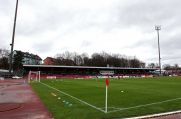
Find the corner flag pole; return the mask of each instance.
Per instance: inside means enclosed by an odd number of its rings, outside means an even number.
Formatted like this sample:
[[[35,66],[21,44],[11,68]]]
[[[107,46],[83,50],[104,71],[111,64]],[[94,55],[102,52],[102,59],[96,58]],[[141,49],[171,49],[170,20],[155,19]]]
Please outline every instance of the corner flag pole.
[[[105,104],[105,113],[107,113],[107,98],[108,94],[107,96],[108,90],[109,80],[107,78],[105,84],[106,82],[106,91]]]

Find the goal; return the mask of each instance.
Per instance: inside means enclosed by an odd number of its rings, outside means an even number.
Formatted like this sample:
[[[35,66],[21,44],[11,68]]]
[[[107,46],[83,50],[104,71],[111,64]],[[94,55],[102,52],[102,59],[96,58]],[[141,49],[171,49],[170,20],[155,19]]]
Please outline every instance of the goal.
[[[28,81],[30,84],[31,81],[35,81],[40,82],[40,71],[29,71],[28,77]]]

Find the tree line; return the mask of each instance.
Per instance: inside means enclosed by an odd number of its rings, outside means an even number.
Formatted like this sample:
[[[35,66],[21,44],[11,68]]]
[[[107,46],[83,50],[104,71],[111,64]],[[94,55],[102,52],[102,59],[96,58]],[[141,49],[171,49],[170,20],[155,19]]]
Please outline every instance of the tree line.
[[[66,52],[58,54],[53,58],[55,58],[54,65],[58,65],[75,66],[90,66],[105,67],[109,66],[110,67],[122,67],[141,68],[146,68],[145,63],[135,57],[132,57],[119,54],[113,54],[104,52],[98,53],[94,53],[90,56],[86,53],[79,54],[75,52],[71,52],[67,51]],[[10,51],[6,49],[0,49],[0,69],[9,69],[9,57]],[[17,53],[13,58],[13,69],[16,70],[21,70],[23,67],[23,55],[21,51],[17,51]],[[170,64],[165,64],[164,66],[163,64],[163,69],[167,69],[165,70],[172,69],[177,69],[181,68],[176,63],[174,66],[168,65]],[[147,67],[152,68],[158,68],[158,64],[154,63],[151,63],[147,65]]]
[[[9,68],[9,64],[8,60],[9,56],[9,50],[4,49],[0,49],[0,69],[8,69]]]
[[[124,55],[118,54],[110,54],[105,52],[99,53],[93,53],[90,58],[89,55],[87,53],[79,54],[75,52],[70,52],[66,51],[66,52],[59,54],[58,53],[55,57],[55,65],[59,65],[76,66],[90,66],[105,67],[109,66],[110,67],[126,67],[139,68],[143,68],[145,67],[145,63],[141,61],[135,57],[129,57]]]
[[[9,68],[9,59],[10,51],[6,49],[0,49],[0,69],[4,69],[8,70]],[[23,55],[21,51],[17,51],[17,54],[14,55],[13,60],[13,70],[16,71],[24,69],[23,68]]]

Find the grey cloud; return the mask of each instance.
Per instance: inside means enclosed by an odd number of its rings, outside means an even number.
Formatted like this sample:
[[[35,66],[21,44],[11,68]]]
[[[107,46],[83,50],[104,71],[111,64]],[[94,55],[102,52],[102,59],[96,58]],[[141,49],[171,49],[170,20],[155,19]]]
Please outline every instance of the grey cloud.
[[[27,37],[32,38],[32,47],[40,53],[45,53],[54,48],[53,45],[49,46],[53,39],[57,42],[63,41],[63,37],[78,33],[83,31],[88,33],[90,28],[92,30],[100,31],[105,34],[110,33],[116,30],[121,30],[128,29],[132,27],[136,28],[141,32],[143,36],[146,34],[153,34],[154,36],[150,38],[141,39],[133,45],[130,45],[130,48],[134,48],[143,47],[149,48],[153,50],[157,50],[157,41],[156,32],[154,29],[154,25],[158,24],[162,25],[162,29],[160,33],[161,52],[163,57],[176,57],[176,55],[181,55],[181,47],[180,49],[181,39],[180,41],[181,36],[179,31],[181,31],[181,6],[181,0],[150,0],[152,1],[144,0],[126,0],[125,5],[121,5],[123,1],[118,0],[116,4],[112,7],[105,9],[100,9],[98,10],[91,7],[85,8],[74,9],[70,7],[65,9],[66,8],[61,8],[61,4],[63,4],[63,1],[37,0],[21,1],[19,3],[19,9],[17,22],[17,26],[16,37]],[[13,20],[14,15],[15,3],[10,0],[0,0],[0,16],[6,16]],[[9,45],[7,39],[11,39],[11,29],[8,29],[9,33],[4,33],[3,30],[0,30],[0,42],[2,42]],[[80,40],[80,47],[86,47],[93,46],[94,42],[90,41],[83,39],[73,39],[75,42]],[[46,34],[51,33],[49,32],[54,32],[49,41],[43,42]],[[68,49],[71,47],[66,46],[62,46],[62,48]],[[34,42],[37,38],[41,43]],[[0,48],[5,46],[0,43]],[[30,17],[26,18],[27,14],[30,14]],[[25,12],[26,8],[30,11]]]
[[[48,42],[44,41],[46,42],[36,43],[31,47],[37,51],[37,52],[42,53],[50,52],[52,49],[53,45],[52,45]]]
[[[13,1],[11,0],[1,0],[0,3],[0,13],[4,13],[4,14],[10,11],[13,11],[15,8],[13,10],[11,10],[13,6],[15,7],[16,1],[11,2]]]
[[[87,47],[91,45],[91,43],[87,41],[84,40],[81,45],[81,47]]]
[[[177,53],[177,55],[181,56],[181,48],[180,43],[181,45],[181,40],[180,36],[175,36],[168,39],[169,40],[162,41],[161,47],[163,48],[162,52],[168,55],[171,54]]]
[[[146,0],[136,0],[139,2],[134,2],[134,4],[129,5],[129,6],[125,8],[127,9],[123,9],[119,10],[121,11],[120,21],[122,19],[125,23],[140,24],[147,24],[151,22],[155,23],[156,22],[162,22],[162,21],[170,19],[179,13],[180,9],[181,2],[178,0],[166,0],[162,1],[154,0],[150,1]]]
[[[21,24],[21,21],[18,21],[19,26],[18,27],[18,32],[25,35],[36,34],[42,33],[48,31],[54,31],[52,30],[57,31],[55,30],[62,27],[62,25],[67,21],[65,20],[72,19],[68,17],[70,17],[69,13],[59,12],[55,10],[51,9],[51,10],[50,12],[48,8],[46,9],[48,10],[43,11],[43,10],[39,13],[32,13],[35,15],[35,19],[33,20],[32,21],[30,17],[30,20],[26,21],[23,21]]]
[[[117,16],[119,16],[118,20],[122,26],[127,27],[136,26],[142,28],[143,32],[151,32],[152,29],[149,28],[155,25],[158,24],[169,27],[173,27],[173,25],[177,22],[177,26],[179,22],[176,21],[181,21],[181,16],[179,15],[181,10],[180,5],[181,7],[181,1],[177,0],[163,0],[165,1],[159,0],[150,0],[152,1],[144,0],[137,0],[132,3],[134,4],[129,4],[125,7],[122,7],[124,8],[118,6],[117,9]]]
[[[173,36],[175,37],[171,37],[163,39],[164,38],[160,37],[161,55],[163,55],[165,57],[170,58],[168,57],[173,57],[173,55],[177,56],[181,56],[181,50],[180,43],[181,45],[181,40],[179,36]],[[157,44],[157,37],[155,37],[156,39],[146,39],[148,40],[144,39],[139,41],[134,44],[131,45],[130,48],[133,47],[143,47],[148,48],[148,47],[154,51],[155,51],[159,50],[156,48],[158,48]]]

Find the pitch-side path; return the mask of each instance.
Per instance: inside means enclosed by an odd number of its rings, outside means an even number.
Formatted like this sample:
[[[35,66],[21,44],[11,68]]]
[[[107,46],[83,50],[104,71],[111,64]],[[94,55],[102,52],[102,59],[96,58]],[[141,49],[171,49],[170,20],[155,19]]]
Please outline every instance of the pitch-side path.
[[[38,96],[36,94],[32,89],[30,85],[25,82],[25,80],[21,79],[19,80],[5,80],[1,81],[0,79],[0,119],[51,119],[51,115],[43,104],[40,100]]]

